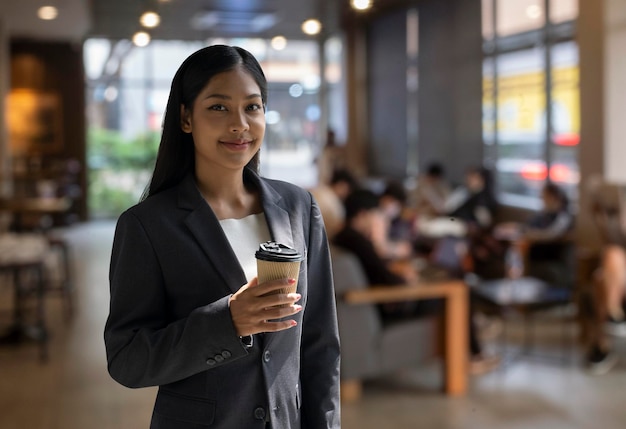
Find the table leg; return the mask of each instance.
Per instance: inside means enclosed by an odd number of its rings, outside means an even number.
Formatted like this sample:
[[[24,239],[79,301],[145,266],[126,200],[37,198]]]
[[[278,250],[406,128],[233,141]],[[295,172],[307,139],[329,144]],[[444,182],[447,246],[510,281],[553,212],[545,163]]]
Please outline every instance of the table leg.
[[[468,290],[464,287],[454,288],[446,297],[445,332],[445,389],[447,394],[452,395],[463,395],[466,391],[467,387],[468,367],[468,350],[469,346],[468,341]]]

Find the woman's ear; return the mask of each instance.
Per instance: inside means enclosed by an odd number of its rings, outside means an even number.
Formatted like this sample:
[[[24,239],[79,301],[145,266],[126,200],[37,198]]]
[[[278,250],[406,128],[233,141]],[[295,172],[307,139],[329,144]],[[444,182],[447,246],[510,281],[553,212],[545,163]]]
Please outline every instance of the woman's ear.
[[[181,127],[182,131],[186,133],[191,133],[192,129],[191,124],[191,115],[189,110],[188,110],[182,103],[180,107]]]

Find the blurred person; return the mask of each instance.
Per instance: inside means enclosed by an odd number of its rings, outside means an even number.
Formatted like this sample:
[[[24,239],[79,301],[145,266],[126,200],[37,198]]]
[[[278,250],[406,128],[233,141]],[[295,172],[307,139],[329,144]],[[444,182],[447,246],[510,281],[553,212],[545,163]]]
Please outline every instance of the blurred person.
[[[456,188],[450,193],[443,203],[437,216],[430,217],[420,217],[417,222],[418,233],[426,237],[465,236],[470,233],[474,233],[490,229],[495,218],[496,202],[493,190],[490,171],[484,168],[471,167],[467,170],[463,185]]]
[[[322,182],[310,190],[320,208],[328,238],[331,239],[343,227],[345,220],[345,211],[343,202],[347,195],[356,187],[357,181],[350,171],[345,169],[338,169],[333,172],[328,183]]]
[[[483,167],[472,167],[467,170],[465,177],[464,185],[456,188],[448,197],[444,204],[443,209],[446,216],[452,217],[465,223],[470,230],[475,231],[487,230],[491,228],[495,219],[495,213],[497,204],[493,187],[491,171]]]
[[[427,166],[425,173],[418,178],[418,182],[410,204],[420,215],[430,217],[444,214],[444,206],[447,199],[451,192],[451,187],[446,179],[444,166],[438,162],[433,162]]]
[[[624,201],[620,187],[600,181],[588,190],[593,193],[592,215],[594,220],[599,228],[605,242],[602,248],[599,267],[594,274],[591,291],[593,310],[590,322],[590,341],[585,358],[587,368],[591,374],[600,375],[608,372],[618,363],[618,358],[613,350],[611,337],[626,337],[626,240],[624,216]]]
[[[317,165],[318,175],[318,182],[326,185],[330,183],[335,172],[339,170],[345,170],[345,147],[337,144],[334,130],[328,127],[326,134],[326,141],[323,147],[315,161]]]
[[[466,271],[471,271],[480,276],[491,278],[501,276],[499,268],[503,248],[492,235],[492,229],[494,224],[497,205],[492,182],[491,171],[481,167],[471,167],[466,171],[464,184],[458,187],[449,195],[444,204],[443,209],[444,214],[430,219],[424,218],[419,219],[416,226],[417,234],[426,239],[430,239],[432,243],[430,255],[431,259],[445,260],[448,267],[459,267]],[[468,253],[450,252],[442,256],[442,252],[448,249],[461,247],[467,249]]]
[[[535,214],[524,224],[514,223],[505,223],[494,227],[494,235],[498,238],[510,241],[511,245],[510,249],[525,255],[521,261],[529,265],[523,269],[527,274],[555,284],[563,284],[570,285],[574,282],[571,256],[571,236],[574,226],[574,216],[570,209],[569,199],[564,190],[557,185],[550,182],[543,187],[541,192],[542,206],[541,210]]]
[[[413,256],[413,243],[412,220],[413,216],[407,205],[407,195],[403,184],[394,180],[389,180],[379,198],[380,216],[376,217],[372,239],[377,250],[383,259],[392,260],[401,260],[408,259]]]
[[[626,302],[626,252],[623,245],[609,244],[603,248],[599,270],[595,274],[592,290],[593,306],[594,310],[593,315],[591,334],[591,342],[586,355],[586,366],[592,374],[600,375],[608,372],[617,364],[618,359],[613,350],[609,336],[626,337],[626,320],[625,316]]]
[[[418,274],[411,264],[404,265],[402,270],[396,265],[394,270],[379,254],[371,238],[373,230],[377,224],[381,210],[378,196],[370,190],[357,189],[347,197],[345,202],[346,212],[346,223],[344,227],[334,238],[333,244],[342,248],[354,254],[360,263],[370,284],[396,286],[406,284],[417,280]],[[387,322],[391,322],[416,317],[421,317],[441,311],[442,305],[441,300],[422,300],[420,301],[399,302],[379,305],[382,318]],[[470,318],[468,322],[470,355],[469,369],[471,374],[481,374],[494,369],[499,365],[499,357],[485,354],[478,338],[475,325],[473,322],[470,308]]]
[[[198,50],[183,62],[174,77],[167,106],[161,140],[153,175],[141,202],[123,213],[117,221],[110,267],[110,310],[104,333],[109,372],[114,379],[126,387],[159,386],[150,427],[179,429],[211,426],[217,428],[339,428],[339,342],[329,250],[319,209],[309,193],[289,183],[262,178],[257,174],[259,153],[264,136],[267,83],[260,65],[250,53],[238,47],[215,45]],[[257,283],[255,253],[260,244],[270,239],[290,245],[304,256],[295,294],[271,293],[297,281],[286,279]]]

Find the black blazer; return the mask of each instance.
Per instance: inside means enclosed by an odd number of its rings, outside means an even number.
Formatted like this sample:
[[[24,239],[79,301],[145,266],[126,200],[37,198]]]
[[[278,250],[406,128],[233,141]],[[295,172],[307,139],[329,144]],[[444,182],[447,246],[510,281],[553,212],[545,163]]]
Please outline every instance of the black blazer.
[[[202,197],[191,174],[177,186],[151,197],[123,213],[117,222],[110,268],[110,311],[104,334],[109,372],[114,379],[128,387],[159,386],[150,428],[264,428],[269,420],[273,429],[320,428],[340,428],[339,379],[339,341],[329,251],[320,211],[309,193],[291,184],[262,178],[245,168],[244,181],[259,190],[272,239],[292,246],[304,254],[297,289],[302,295],[303,310],[295,316],[298,326],[281,332],[255,335],[252,347],[247,347],[238,336],[231,319],[228,303],[229,296],[246,283],[245,275],[214,213]]]

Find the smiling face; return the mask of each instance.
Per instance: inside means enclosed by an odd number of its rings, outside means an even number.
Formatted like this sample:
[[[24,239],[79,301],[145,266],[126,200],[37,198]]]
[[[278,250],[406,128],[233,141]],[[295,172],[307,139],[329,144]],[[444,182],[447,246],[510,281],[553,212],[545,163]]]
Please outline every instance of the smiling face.
[[[181,106],[181,128],[186,133],[191,133],[194,142],[196,171],[242,170],[259,149],[264,138],[265,122],[263,103],[260,88],[252,76],[241,65],[233,69],[222,73],[216,74],[200,92],[191,106]]]

